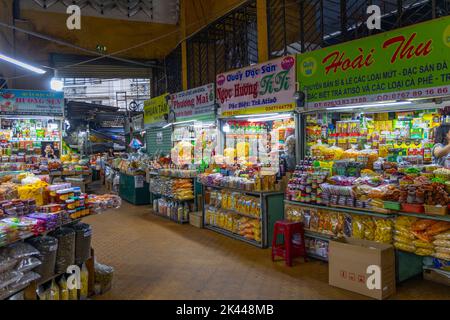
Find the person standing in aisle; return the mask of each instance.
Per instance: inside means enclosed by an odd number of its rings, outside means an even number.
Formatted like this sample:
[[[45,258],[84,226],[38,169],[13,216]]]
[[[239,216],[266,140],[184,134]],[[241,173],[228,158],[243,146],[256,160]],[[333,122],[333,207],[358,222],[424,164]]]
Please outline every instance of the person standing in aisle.
[[[435,137],[435,144],[432,151],[433,158],[433,162],[441,166],[448,166],[450,163],[450,124],[444,123],[439,126],[436,130]]]

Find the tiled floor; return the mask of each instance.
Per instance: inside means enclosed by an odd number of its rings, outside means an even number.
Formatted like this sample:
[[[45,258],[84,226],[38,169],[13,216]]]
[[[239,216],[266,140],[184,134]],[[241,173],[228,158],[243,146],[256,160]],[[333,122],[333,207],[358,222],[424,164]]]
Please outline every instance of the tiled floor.
[[[92,224],[94,228],[93,246],[99,262],[113,266],[115,270],[113,286],[112,290],[97,299],[366,299],[361,295],[329,286],[327,264],[317,261],[311,261],[305,264],[301,260],[291,268],[286,267],[283,262],[272,263],[269,250],[263,250],[205,229],[200,229],[187,225],[180,225],[151,214],[148,206],[133,206],[124,202],[121,209],[87,218],[86,222]],[[450,291],[448,287],[417,279],[408,281],[397,288],[397,293],[393,299],[450,299]]]

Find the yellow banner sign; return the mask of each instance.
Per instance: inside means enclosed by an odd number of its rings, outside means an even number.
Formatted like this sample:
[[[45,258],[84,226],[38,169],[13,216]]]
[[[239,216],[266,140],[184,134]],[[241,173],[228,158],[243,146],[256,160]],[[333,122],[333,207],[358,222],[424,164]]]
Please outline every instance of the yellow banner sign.
[[[151,124],[158,123],[165,121],[164,115],[169,113],[169,106],[167,102],[167,98],[168,94],[166,94],[153,98],[144,102],[144,126],[146,127]]]

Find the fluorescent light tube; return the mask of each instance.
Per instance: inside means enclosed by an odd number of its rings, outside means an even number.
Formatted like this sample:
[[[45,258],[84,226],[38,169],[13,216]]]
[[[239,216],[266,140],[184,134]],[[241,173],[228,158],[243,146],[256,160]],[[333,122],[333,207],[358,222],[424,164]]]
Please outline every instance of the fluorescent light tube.
[[[19,66],[23,68],[39,74],[45,74],[46,72],[45,70],[32,66],[23,62],[19,61],[15,59],[4,55],[0,53],[0,59],[11,63],[15,65]]]

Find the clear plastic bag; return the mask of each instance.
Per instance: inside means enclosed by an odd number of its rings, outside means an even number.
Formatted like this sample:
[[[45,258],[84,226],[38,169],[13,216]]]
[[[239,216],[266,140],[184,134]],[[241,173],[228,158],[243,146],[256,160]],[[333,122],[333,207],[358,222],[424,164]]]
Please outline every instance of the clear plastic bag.
[[[17,259],[12,258],[7,252],[6,250],[1,250],[0,253],[0,273],[2,273],[11,270],[17,263]]]
[[[435,236],[435,239],[438,240],[450,240],[450,231],[448,231],[443,233],[442,233]]]
[[[42,263],[38,258],[34,257],[27,257],[21,259],[16,266],[16,270],[24,273],[28,271],[32,270],[38,266],[42,264]]]
[[[433,243],[435,246],[444,247],[450,248],[450,240],[435,240]]]
[[[86,299],[88,296],[88,279],[89,275],[88,270],[85,264],[82,265],[82,266],[80,278],[81,282],[80,295],[80,299]]]
[[[28,257],[33,256],[39,255],[40,253],[36,248],[31,245],[27,243],[21,242],[19,242],[14,244],[9,247],[9,256],[15,259],[19,259]]]
[[[62,276],[58,284],[59,286],[60,294],[60,300],[69,300],[69,292],[66,278],[64,277],[66,276]]]
[[[49,296],[49,300],[53,300],[57,301],[60,300],[59,292],[60,292],[59,288],[54,279],[53,279],[50,286]]]
[[[30,271],[31,272],[24,273],[24,274],[20,279],[9,286],[9,289],[13,290],[11,291],[16,291],[26,286],[33,281],[38,280],[40,277],[40,275],[34,272]]]
[[[97,288],[98,286],[98,294],[102,294],[108,291],[111,287],[114,272],[114,268],[113,267],[102,264],[95,262],[94,268],[95,270],[95,283]]]
[[[8,271],[1,274],[0,275],[0,289],[2,289],[20,280],[20,279],[23,275],[23,273],[18,271]]]

